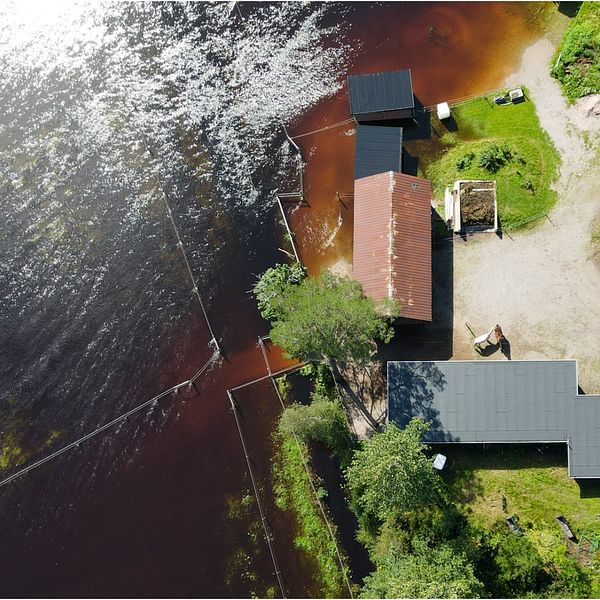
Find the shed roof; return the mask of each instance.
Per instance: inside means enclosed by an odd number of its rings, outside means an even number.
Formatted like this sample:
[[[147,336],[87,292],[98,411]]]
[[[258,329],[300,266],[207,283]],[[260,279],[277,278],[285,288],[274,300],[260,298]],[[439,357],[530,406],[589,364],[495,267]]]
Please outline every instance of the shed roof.
[[[390,171],[401,172],[402,158],[402,141],[403,133],[401,127],[393,127],[359,124],[356,128],[355,176],[356,179]]]
[[[575,360],[543,361],[456,361],[434,362],[388,362],[388,419],[403,427],[414,415],[431,422],[431,428],[424,436],[425,442],[492,443],[519,443],[566,442],[568,446],[569,475],[576,478],[600,477],[600,396],[577,395],[577,365]]]
[[[431,236],[431,182],[425,179],[390,171],[355,180],[354,209],[353,275],[362,285],[366,295],[378,300],[392,298],[400,304],[402,318],[424,321],[432,320]]]
[[[348,77],[348,90],[350,101],[350,112],[354,115],[399,110],[410,108],[414,108],[414,99],[412,86],[411,71],[407,70],[356,75]]]

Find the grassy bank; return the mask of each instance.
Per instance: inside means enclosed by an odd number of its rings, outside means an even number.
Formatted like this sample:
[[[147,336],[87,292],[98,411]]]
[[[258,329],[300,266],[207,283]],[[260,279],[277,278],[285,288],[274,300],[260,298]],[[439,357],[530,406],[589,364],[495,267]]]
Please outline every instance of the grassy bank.
[[[516,515],[530,540],[545,563],[553,569],[567,571],[571,566],[572,556],[578,559],[591,579],[592,597],[597,597],[600,592],[600,555],[588,552],[590,540],[594,544],[600,541],[600,484],[595,482],[584,483],[581,487],[567,475],[566,450],[563,444],[549,447],[542,454],[535,448],[518,448],[494,449],[483,452],[467,448],[447,448],[450,469],[444,473],[452,499],[462,508],[472,526],[487,531],[509,515]],[[571,546],[569,554],[560,528],[555,519],[557,515],[564,515],[579,540],[580,544]]]
[[[600,93],[600,2],[584,2],[575,18],[571,22],[558,47],[551,66],[551,74],[560,81],[566,96],[572,102],[585,95],[596,93]]]
[[[276,433],[275,438],[278,449],[273,466],[275,502],[281,510],[288,510],[295,515],[298,523],[298,533],[295,539],[296,546],[315,562],[317,577],[321,587],[321,596],[335,598],[347,596],[344,577],[338,561],[335,546],[317,503],[305,469],[303,459],[310,465],[310,455],[305,442],[295,440],[293,436]],[[331,525],[335,535],[335,525]],[[317,493],[321,489],[317,485]]]
[[[506,229],[516,229],[524,226],[546,213],[556,203],[556,194],[550,187],[558,175],[559,156],[548,135],[541,127],[533,104],[529,99],[521,103],[496,106],[491,99],[479,98],[453,108],[454,123],[449,128],[432,115],[432,128],[439,136],[434,152],[424,145],[429,142],[420,142],[414,149],[421,158],[420,171],[433,182],[435,199],[442,205],[444,196],[444,189],[458,179],[495,179],[497,183],[497,199],[501,224]]]

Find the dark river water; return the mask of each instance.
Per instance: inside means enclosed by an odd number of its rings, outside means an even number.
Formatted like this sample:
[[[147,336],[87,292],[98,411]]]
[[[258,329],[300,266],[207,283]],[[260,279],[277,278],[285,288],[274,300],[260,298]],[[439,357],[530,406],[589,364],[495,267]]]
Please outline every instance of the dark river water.
[[[225,390],[266,373],[256,337],[268,331],[247,292],[261,271],[283,257],[273,193],[296,188],[293,154],[281,130],[284,121],[296,135],[349,117],[343,82],[347,72],[412,67],[415,90],[424,105],[495,87],[518,63],[521,51],[536,36],[539,7],[511,4],[288,4],[12,3],[0,5],[0,392],[1,476],[6,476],[190,376],[211,357],[210,335],[198,305],[161,196],[166,195],[214,330],[225,352],[191,390],[183,390],[0,490],[0,596],[38,596],[239,596],[279,594],[251,491],[245,460]],[[293,214],[302,256],[312,270],[350,256],[351,216],[340,209],[334,193],[351,191],[353,137],[343,128],[298,140],[308,158],[307,181],[310,206]],[[290,596],[319,596],[310,561],[293,548],[293,520],[276,512],[267,494],[271,427],[278,409],[271,387],[262,383],[239,394],[243,423],[275,535],[279,562]],[[274,369],[286,363],[273,354]]]

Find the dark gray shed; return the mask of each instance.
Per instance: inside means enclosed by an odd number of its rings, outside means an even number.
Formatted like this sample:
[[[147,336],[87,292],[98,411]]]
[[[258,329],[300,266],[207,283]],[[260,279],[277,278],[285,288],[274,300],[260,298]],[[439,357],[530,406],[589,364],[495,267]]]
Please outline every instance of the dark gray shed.
[[[401,172],[402,160],[402,128],[371,125],[358,125],[356,129],[355,179],[357,179],[390,171]]]
[[[568,474],[574,478],[600,478],[600,396],[579,395],[577,384],[577,364],[575,360],[543,361],[455,361],[433,362],[388,362],[388,419],[403,428],[413,415],[431,422],[431,429],[424,435],[424,441],[431,443],[537,443],[562,442],[568,444]]]
[[[394,119],[410,119],[414,117],[414,99],[410,69],[407,70],[356,75],[348,77],[348,90],[350,102],[350,112],[358,122],[364,122]]]

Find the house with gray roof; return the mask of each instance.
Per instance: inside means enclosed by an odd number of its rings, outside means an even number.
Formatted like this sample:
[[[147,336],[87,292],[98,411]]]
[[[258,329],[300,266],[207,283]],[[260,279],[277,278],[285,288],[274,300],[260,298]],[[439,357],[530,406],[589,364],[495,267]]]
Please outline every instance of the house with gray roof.
[[[521,361],[421,361],[415,362],[393,361],[387,363],[388,399],[388,421],[403,427],[415,416],[431,423],[431,427],[424,435],[424,443],[477,443],[481,444],[504,443],[566,443],[568,450],[568,471],[571,478],[600,478],[600,395],[583,395],[578,393],[577,361],[573,360]]]

